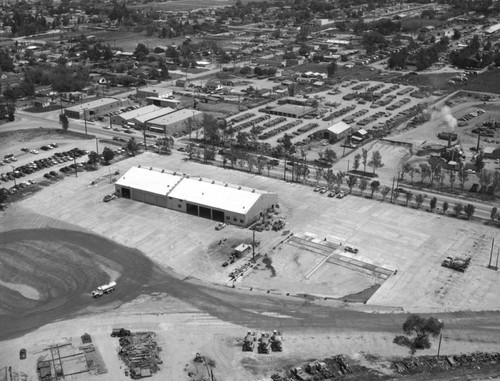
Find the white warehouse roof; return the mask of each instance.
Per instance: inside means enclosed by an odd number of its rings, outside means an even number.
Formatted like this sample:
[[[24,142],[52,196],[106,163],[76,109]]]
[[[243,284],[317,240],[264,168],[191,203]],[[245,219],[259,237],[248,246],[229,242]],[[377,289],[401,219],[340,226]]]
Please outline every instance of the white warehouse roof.
[[[341,121],[328,128],[328,132],[329,131],[335,134],[339,134],[349,129],[350,127],[351,126],[346,123]]]
[[[239,189],[232,186],[227,186],[197,179],[185,178],[170,192],[169,196],[178,199],[221,210],[225,210],[236,213],[242,214],[246,214],[260,197],[262,195],[254,190]]]
[[[131,167],[115,184],[161,195],[167,195],[183,177],[167,173],[163,173],[154,169],[135,167]]]
[[[125,120],[130,120],[138,117],[142,115],[149,114],[156,111],[161,109],[161,106],[149,105],[148,106],[140,107],[140,108],[128,111],[121,114],[119,116]]]

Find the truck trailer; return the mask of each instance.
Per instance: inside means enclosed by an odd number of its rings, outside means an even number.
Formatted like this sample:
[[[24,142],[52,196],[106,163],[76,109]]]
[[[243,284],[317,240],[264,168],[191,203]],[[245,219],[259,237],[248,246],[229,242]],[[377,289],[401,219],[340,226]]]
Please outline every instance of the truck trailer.
[[[93,298],[97,298],[114,291],[117,284],[115,284],[117,283],[113,281],[109,283],[98,287],[97,288],[96,290],[93,290],[91,294]]]

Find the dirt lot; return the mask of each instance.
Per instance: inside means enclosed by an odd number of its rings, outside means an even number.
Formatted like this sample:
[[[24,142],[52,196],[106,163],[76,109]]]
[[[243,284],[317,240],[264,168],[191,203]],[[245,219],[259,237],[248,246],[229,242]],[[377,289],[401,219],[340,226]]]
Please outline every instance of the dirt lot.
[[[492,291],[498,274],[484,270],[483,264],[487,262],[491,237],[495,236],[496,231],[488,227],[461,221],[445,224],[439,215],[408,209],[401,216],[401,209],[393,205],[352,197],[341,200],[328,198],[298,184],[290,184],[270,178],[182,161],[182,155],[176,151],[171,157],[161,157],[147,153],[113,165],[113,169],[124,173],[132,165],[155,166],[220,180],[231,178],[233,183],[278,192],[282,213],[287,220],[286,229],[301,234],[308,232],[322,237],[333,236],[353,244],[361,250],[356,258],[387,268],[399,270],[397,276],[389,278],[372,298],[369,303],[412,309],[482,309],[485,303],[491,308],[499,308]],[[140,250],[153,260],[184,275],[225,284],[228,274],[238,263],[226,268],[220,267],[227,254],[226,249],[217,250],[218,243],[226,237],[230,243],[249,240],[250,231],[230,226],[220,231],[214,231],[214,222],[123,199],[119,199],[107,204],[102,202],[102,197],[115,189],[107,176],[108,167],[92,173],[83,173],[77,178],[70,177],[43,190],[38,194],[19,203],[18,207],[65,221]],[[359,289],[355,290],[352,285],[327,276],[327,270],[318,271],[318,283],[336,290],[335,296],[362,291],[372,284],[369,279],[359,283]],[[464,274],[456,274],[440,266],[440,262],[448,255],[473,255],[472,267]],[[265,231],[258,234],[261,253],[270,253],[284,237],[278,233]],[[273,260],[278,274],[286,272],[295,255],[292,249],[290,260]],[[262,279],[261,288],[281,288],[269,274],[268,280]],[[310,271],[314,261],[304,259],[299,274]],[[428,279],[429,272],[436,275],[422,288],[422,279]],[[163,224],[150,225],[153,217],[162,219]],[[408,300],[407,291],[415,289],[420,291]],[[308,283],[303,281],[294,285],[295,290]],[[474,297],[478,292],[484,296],[481,300]],[[272,253],[271,258],[280,254]]]

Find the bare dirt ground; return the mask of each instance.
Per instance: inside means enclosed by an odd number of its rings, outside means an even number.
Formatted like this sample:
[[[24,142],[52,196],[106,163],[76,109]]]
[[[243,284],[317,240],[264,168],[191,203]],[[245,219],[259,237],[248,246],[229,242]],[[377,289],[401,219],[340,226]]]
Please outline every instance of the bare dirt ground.
[[[342,200],[329,198],[299,184],[291,184],[265,177],[180,160],[183,156],[177,152],[169,158],[147,153],[113,165],[113,169],[124,173],[131,165],[155,166],[216,180],[225,180],[230,176],[233,183],[278,192],[282,213],[287,221],[286,230],[302,234],[308,232],[323,237],[334,236],[359,248],[358,259],[399,272],[396,276],[389,278],[371,299],[369,303],[413,310],[442,310],[483,309],[485,305],[496,310],[499,306],[494,295],[494,286],[499,275],[484,268],[488,260],[491,238],[497,234],[494,228],[459,220],[446,224],[447,220],[439,215],[411,209],[402,210],[397,206],[356,197],[348,197]],[[215,222],[124,199],[103,204],[102,197],[112,192],[114,187],[106,176],[108,169],[103,168],[95,172],[82,174],[77,178],[69,177],[43,190],[38,194],[20,202],[17,206],[26,213],[32,211],[73,224],[142,251],[154,261],[183,275],[223,284],[229,280],[228,275],[241,261],[225,268],[220,267],[227,257],[227,247],[217,251],[218,243],[225,238],[229,239],[228,246],[251,239],[250,231],[231,226],[219,231],[214,230]],[[303,277],[297,277],[293,289],[312,292],[306,285],[316,278],[318,285],[327,282],[327,288],[334,288],[337,296],[363,291],[373,283],[369,279],[359,283],[359,290],[354,290],[352,285],[327,276],[327,270],[321,270],[307,283]],[[261,242],[259,253],[269,253],[274,263],[283,265],[275,268],[278,274],[293,268],[294,249],[288,255],[290,259],[278,258],[280,252],[271,250],[284,238],[280,233],[265,231],[256,235]],[[448,256],[473,256],[472,265],[465,274],[454,273],[440,266],[441,260]],[[315,262],[301,255],[300,275],[310,271]],[[280,288],[268,272],[261,272],[269,275],[268,282],[262,279],[261,288]],[[412,290],[413,298],[408,298],[408,290]],[[160,218],[162,224],[152,224]],[[434,274],[429,280],[429,273]]]

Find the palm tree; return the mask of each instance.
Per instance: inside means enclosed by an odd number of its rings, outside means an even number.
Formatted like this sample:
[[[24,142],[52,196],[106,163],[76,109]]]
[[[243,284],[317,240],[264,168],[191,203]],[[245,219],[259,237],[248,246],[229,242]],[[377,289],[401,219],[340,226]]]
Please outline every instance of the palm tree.
[[[407,207],[409,203],[413,198],[413,193],[409,191],[406,191],[405,195],[406,199],[406,205]]]
[[[356,185],[357,181],[357,177],[353,176],[354,175],[349,175],[347,182],[348,187],[349,187],[350,193],[351,195],[352,191],[353,187]]]

